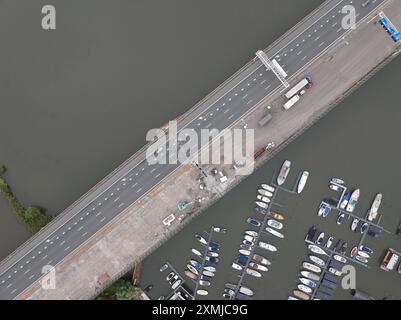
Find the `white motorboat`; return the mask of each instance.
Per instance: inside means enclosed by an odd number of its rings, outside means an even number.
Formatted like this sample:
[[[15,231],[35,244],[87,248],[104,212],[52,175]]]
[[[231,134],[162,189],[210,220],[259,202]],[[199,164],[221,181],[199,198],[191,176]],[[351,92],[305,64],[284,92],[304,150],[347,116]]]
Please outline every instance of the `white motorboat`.
[[[259,240],[258,246],[262,248],[272,252],[276,252],[277,250],[278,249],[274,246],[270,244],[260,241]]]
[[[264,196],[269,198],[273,196],[273,194],[272,193],[268,191],[263,189],[259,189],[258,192],[260,195]]]
[[[283,224],[282,223],[278,221],[273,219],[269,219],[267,222],[268,226],[269,226],[278,230],[281,230],[283,228]]]
[[[246,271],[247,274],[258,278],[262,277],[262,274],[259,272],[250,268],[247,268]]]
[[[287,160],[285,160],[280,170],[279,174],[277,178],[277,183],[280,187],[284,183],[287,178],[290,171],[291,165],[291,161]]]
[[[268,204],[264,202],[258,201],[256,201],[255,204],[260,207],[264,209],[268,209]]]
[[[261,195],[257,195],[257,200],[261,201],[265,203],[270,203],[271,201],[269,198]]]
[[[322,259],[318,257],[313,255],[309,255],[310,260],[314,263],[320,267],[324,267],[325,265],[325,261]]]
[[[303,171],[302,175],[298,183],[297,188],[297,192],[299,195],[303,191],[309,176],[309,172],[307,171]]]
[[[267,184],[262,184],[261,187],[265,190],[271,193],[273,193],[275,190],[275,188]]]
[[[368,213],[368,218],[366,218],[370,221],[372,221],[376,219],[378,212],[380,206],[382,201],[382,195],[383,194],[379,193],[375,196],[375,198],[370,209]]]
[[[360,195],[360,189],[357,189],[352,192],[352,193],[349,201],[346,208],[346,211],[352,213],[354,210],[358,202]]]
[[[315,245],[311,244],[312,245],[308,245],[308,249],[312,252],[316,254],[323,255],[327,255],[326,251],[325,251],[321,248]]]
[[[284,237],[284,235],[276,230],[273,229],[269,227],[266,227],[265,230],[269,233],[281,239],[285,238]]]
[[[321,268],[315,265],[308,262],[305,262],[302,264],[303,268],[304,268],[308,270],[319,274],[322,271]]]

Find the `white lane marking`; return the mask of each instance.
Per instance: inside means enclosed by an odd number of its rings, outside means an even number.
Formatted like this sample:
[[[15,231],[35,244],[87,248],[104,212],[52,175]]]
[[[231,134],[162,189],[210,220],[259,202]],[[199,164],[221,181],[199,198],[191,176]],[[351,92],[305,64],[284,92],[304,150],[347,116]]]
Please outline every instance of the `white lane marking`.
[[[124,204],[125,203],[120,203],[118,206],[118,208],[121,208]]]
[[[223,112],[224,114],[228,113],[230,109],[227,109]]]
[[[248,95],[249,94],[245,94],[242,98],[243,99],[245,99]]]
[[[28,269],[23,273],[25,274],[29,273],[31,270],[32,269]]]
[[[13,289],[10,293],[10,294],[14,294],[16,291],[16,289]]]
[[[233,114],[229,116],[228,119],[229,120],[231,120],[234,116],[234,114]]]
[[[77,231],[80,232],[83,228],[83,226],[80,227],[80,229],[79,227]]]
[[[97,217],[102,214],[102,211],[98,212],[95,216]]]
[[[152,173],[158,169],[156,168],[155,168],[150,171]]]
[[[68,246],[63,250],[66,251],[70,249],[70,246]]]
[[[30,280],[36,275],[32,275],[29,277],[29,281]]]
[[[60,247],[61,246],[65,244],[65,240],[64,240],[60,243]]]
[[[132,188],[136,187],[138,183],[134,183],[131,187]]]
[[[116,202],[121,198],[117,197],[116,197],[113,202],[115,203]]]
[[[137,190],[136,193],[140,193],[142,190],[142,188],[141,188]]]
[[[11,283],[7,285],[6,288],[7,289],[11,287],[13,285]]]
[[[307,57],[308,56],[304,56],[301,60],[302,61],[304,61]]]
[[[101,223],[105,221],[106,217],[103,217],[100,221]]]
[[[253,101],[254,100],[249,100],[247,103],[247,105],[251,104]]]
[[[156,175],[155,178],[156,180],[161,174],[160,173]]]
[[[324,41],[320,43],[319,46],[320,47],[324,45],[325,43],[325,41]]]
[[[89,233],[87,232],[86,232],[82,234],[82,237],[84,237]]]
[[[261,82],[262,86],[267,80],[265,79]]]

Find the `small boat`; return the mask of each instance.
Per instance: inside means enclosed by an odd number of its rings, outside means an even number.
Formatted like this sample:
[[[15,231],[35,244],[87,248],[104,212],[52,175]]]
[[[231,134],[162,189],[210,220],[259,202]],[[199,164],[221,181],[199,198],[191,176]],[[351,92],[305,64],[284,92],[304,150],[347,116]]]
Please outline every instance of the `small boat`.
[[[247,246],[253,247],[255,244],[256,243],[247,240],[243,240],[242,244],[246,245]]]
[[[161,272],[165,271],[168,267],[168,264],[166,263],[162,265],[159,270]]]
[[[363,223],[360,229],[360,233],[363,234],[366,232],[369,227],[369,223],[365,222],[366,223]]]
[[[257,237],[258,236],[258,232],[250,230],[246,230],[248,231],[245,231],[245,234],[253,237]]]
[[[287,160],[285,160],[280,170],[279,174],[277,178],[277,183],[280,187],[284,183],[287,178],[290,171],[291,163],[291,161]]]
[[[345,208],[346,208],[351,197],[351,194],[350,193],[346,193],[343,198],[340,205],[340,209],[345,210]]]
[[[347,259],[339,255],[334,255],[333,257],[335,260],[344,264],[347,262]]]
[[[181,285],[182,281],[181,279],[177,279],[179,280],[175,281],[171,287],[174,291],[176,289]]]
[[[252,276],[255,277],[259,278],[262,277],[262,274],[259,272],[250,268],[247,268],[246,271],[247,274]]]
[[[200,280],[199,283],[200,286],[210,286],[211,284],[211,282],[203,280]]]
[[[232,290],[236,290],[238,286],[230,283],[226,283],[225,286],[226,289]]]
[[[184,274],[189,278],[193,280],[197,280],[198,276],[190,271],[189,270],[185,270]]]
[[[212,241],[210,242],[209,243],[209,247],[213,249],[214,250],[218,251],[220,247],[220,244],[216,242]]]
[[[240,265],[234,262],[232,264],[232,268],[236,270],[241,271],[243,270],[243,267]]]
[[[368,258],[360,256],[361,255],[358,255],[354,258],[357,260],[365,264],[369,263],[368,262]]]
[[[201,263],[196,260],[192,259],[190,260],[190,264],[198,270],[201,268]]]
[[[310,300],[310,296],[307,294],[299,290],[294,290],[293,293],[294,296],[302,300]]]
[[[271,264],[271,262],[267,259],[262,256],[257,254],[253,254],[252,259],[256,261],[257,263],[262,264],[266,266],[270,266]]]
[[[196,275],[199,275],[199,271],[193,266],[191,264],[187,264],[187,269]]]
[[[334,237],[332,236],[328,238],[326,242],[325,247],[329,249],[332,245],[334,240]]]
[[[369,259],[370,257],[371,256],[367,253],[362,251],[358,251],[358,253],[357,254],[362,257]]]
[[[341,185],[344,185],[345,183],[342,179],[338,178],[333,178],[332,177],[331,182]]]
[[[198,289],[196,293],[201,296],[207,296],[208,295],[208,291],[201,289],[199,291]]]
[[[262,196],[267,197],[269,198],[273,196],[273,194],[272,193],[268,191],[263,189],[259,189],[258,191],[259,195],[257,196]]]
[[[324,260],[318,257],[313,255],[309,255],[309,259],[314,263],[320,267],[324,267],[326,263],[325,262]]]
[[[358,202],[360,195],[360,189],[356,189],[356,190],[352,192],[350,199],[348,205],[347,203],[346,211],[352,213],[354,211],[355,207]]]
[[[314,291],[311,288],[303,284],[299,284],[297,287],[299,290],[307,294],[310,294]]]
[[[318,237],[316,241],[317,246],[318,245],[322,245],[323,241],[325,237],[325,233],[323,232],[321,232]]]
[[[242,255],[249,256],[251,253],[251,251],[242,249],[239,250],[239,251]]]
[[[248,250],[252,250],[253,246],[244,244],[241,244],[240,247],[240,249]]]
[[[338,251],[339,251],[340,254],[345,255],[347,250],[348,244],[346,241],[344,241]]]
[[[201,257],[202,257],[202,253],[200,252],[196,249],[191,249],[192,253],[193,253],[198,256]]]
[[[342,276],[342,272],[332,267],[331,266],[328,270],[329,272],[337,276]]]
[[[357,255],[358,251],[358,249],[356,246],[352,248],[350,252],[350,257],[353,258]]]
[[[289,295],[287,300],[301,300],[297,298],[290,295],[290,297]]]
[[[195,238],[202,244],[207,245],[207,241],[200,235],[199,234],[195,234]]]
[[[219,233],[226,233],[227,231],[227,229],[220,227],[213,227],[213,231]]]
[[[298,183],[297,188],[297,192],[299,195],[303,191],[309,176],[309,172],[307,171],[303,171],[302,175]]]
[[[267,272],[268,270],[268,268],[266,266],[260,265],[254,262],[250,262],[249,265],[249,267],[255,270],[261,271],[263,272]]]
[[[256,206],[254,208],[254,212],[258,214],[262,214],[263,215],[267,213],[267,209],[264,209],[260,207]]]
[[[267,222],[268,226],[269,226],[278,230],[281,230],[283,228],[283,224],[282,223],[278,221],[273,219],[269,219]]]
[[[274,212],[270,211],[266,213],[266,215],[277,220],[282,220],[280,221],[284,220],[284,216],[281,214]]]
[[[281,239],[285,238],[283,237],[285,236],[281,233],[269,227],[265,227],[267,228],[265,230],[269,233]]]
[[[271,202],[271,200],[267,197],[261,195],[257,195],[257,200],[261,201],[267,204]]]
[[[359,223],[359,219],[355,218],[354,218],[352,223],[351,225],[351,229],[354,233],[355,232]]]
[[[300,272],[302,276],[310,280],[314,281],[318,281],[320,280],[320,276],[312,272],[308,271],[304,271],[306,270]]]
[[[376,219],[378,212],[380,206],[382,201],[382,195],[383,194],[379,193],[375,196],[375,198],[370,209],[368,213],[368,218],[366,218],[370,221],[372,221]]]
[[[375,252],[373,250],[366,246],[362,245],[360,245],[359,248],[359,250],[365,252],[370,255],[371,255]]]
[[[343,222],[345,218],[345,213],[341,213],[338,215],[337,222],[336,220],[337,225],[341,225]]]
[[[267,250],[272,252],[276,252],[277,250],[278,249],[274,246],[270,244],[260,241],[259,240],[258,246],[259,244],[259,247]]]
[[[221,296],[223,296],[223,298],[227,299],[231,299],[233,296],[227,293],[225,293]]]
[[[339,186],[339,185],[331,183],[329,183],[329,188],[334,191],[337,192],[339,192],[343,190],[343,187]]]
[[[254,242],[255,241],[255,237],[247,235],[244,235],[244,240],[246,240],[250,242]]]
[[[254,294],[253,290],[252,290],[249,288],[245,286],[241,286],[239,289],[239,292],[250,297],[252,297]]]
[[[214,257],[209,257],[207,256],[205,257],[206,261],[215,262],[213,263],[218,263],[219,261],[219,259]]]
[[[308,262],[303,262],[302,267],[309,271],[311,271],[319,274],[322,271],[321,268],[315,265]]]
[[[275,191],[275,188],[267,184],[261,184],[261,187],[265,190],[272,193]]]
[[[264,202],[258,201],[256,201],[255,204],[260,207],[264,209],[268,209],[268,204]]]
[[[205,270],[201,273],[204,275],[208,277],[213,277],[216,275],[214,273],[206,270]]]
[[[331,208],[327,203],[323,202],[322,202],[319,207],[318,214],[318,216],[320,216],[324,218],[326,218],[329,214],[331,212]]]
[[[312,252],[316,254],[323,255],[327,255],[326,251],[325,251],[321,248],[315,245],[311,245],[313,244],[309,245],[308,244],[308,249]]]
[[[313,281],[309,279],[305,278],[299,278],[299,281],[303,284],[311,288],[316,288],[317,284]]]
[[[211,266],[205,266],[203,269],[207,271],[214,272],[216,272],[217,269],[215,267]]]
[[[257,227],[260,227],[261,226],[261,222],[257,220],[252,218],[248,218],[247,221],[248,223]]]
[[[218,257],[219,255],[217,252],[209,251],[207,253],[208,258],[209,257]]]

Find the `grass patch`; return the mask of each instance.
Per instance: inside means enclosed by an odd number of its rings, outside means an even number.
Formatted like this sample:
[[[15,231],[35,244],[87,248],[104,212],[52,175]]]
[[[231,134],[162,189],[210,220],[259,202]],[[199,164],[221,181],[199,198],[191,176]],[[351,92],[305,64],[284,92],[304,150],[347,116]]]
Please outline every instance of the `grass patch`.
[[[7,170],[4,165],[0,165],[0,192],[5,198],[8,202],[11,207],[19,220],[26,224],[26,225],[32,233],[36,233],[51,221],[53,217],[46,214],[44,209],[39,207],[33,206],[26,208],[22,205],[14,195],[6,180],[3,176]]]

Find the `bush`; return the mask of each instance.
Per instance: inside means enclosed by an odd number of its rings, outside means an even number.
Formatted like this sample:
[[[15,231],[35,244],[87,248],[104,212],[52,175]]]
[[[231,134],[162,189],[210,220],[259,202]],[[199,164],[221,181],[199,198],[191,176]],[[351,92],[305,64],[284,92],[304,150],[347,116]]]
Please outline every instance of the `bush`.
[[[131,282],[127,280],[121,279],[119,279],[114,283],[107,288],[100,294],[95,298],[98,300],[132,300],[135,294],[135,288]]]

